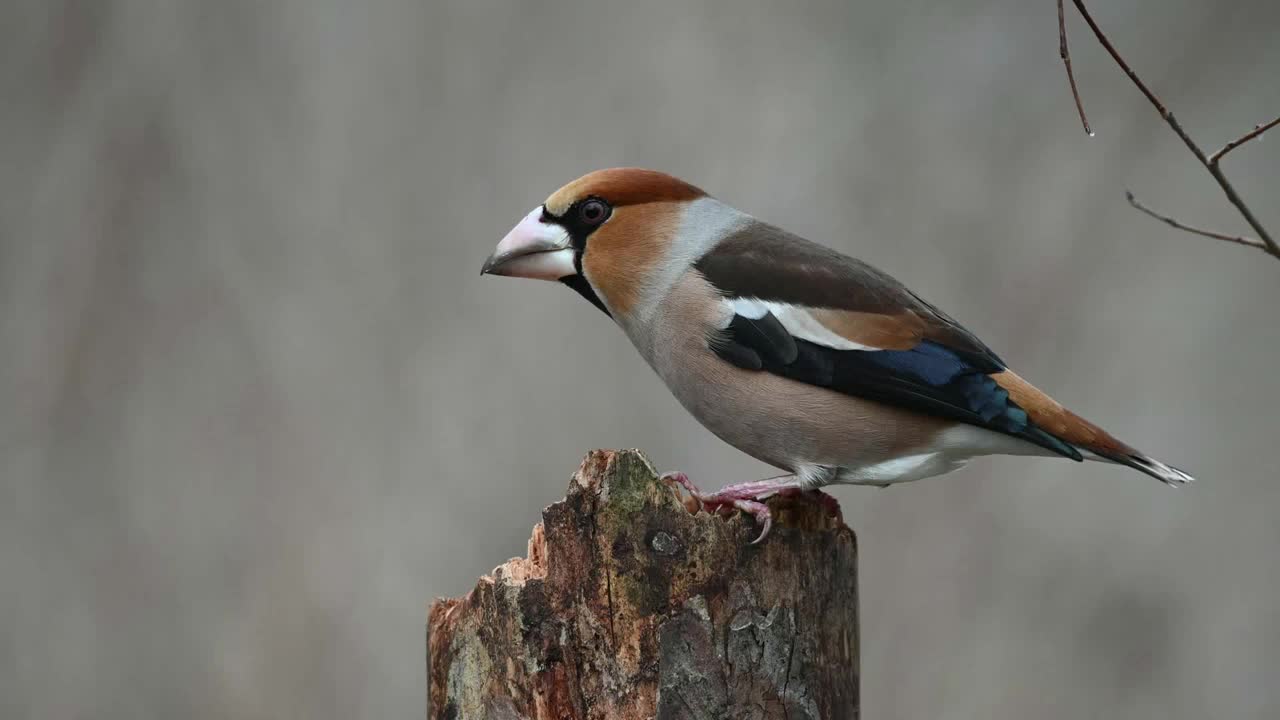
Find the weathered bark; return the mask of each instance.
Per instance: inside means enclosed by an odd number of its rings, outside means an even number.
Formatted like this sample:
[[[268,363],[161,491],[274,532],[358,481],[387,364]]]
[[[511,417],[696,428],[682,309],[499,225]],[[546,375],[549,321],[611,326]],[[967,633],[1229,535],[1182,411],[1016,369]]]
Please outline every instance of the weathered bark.
[[[750,546],[758,530],[751,517],[690,514],[637,451],[590,453],[571,481],[566,499],[547,507],[529,542],[529,555],[499,566],[463,598],[437,600],[431,607],[428,624],[429,720],[515,719],[635,719],[772,718],[837,720],[858,717],[859,682],[855,535],[818,500],[810,497],[771,499],[776,524],[765,542]]]

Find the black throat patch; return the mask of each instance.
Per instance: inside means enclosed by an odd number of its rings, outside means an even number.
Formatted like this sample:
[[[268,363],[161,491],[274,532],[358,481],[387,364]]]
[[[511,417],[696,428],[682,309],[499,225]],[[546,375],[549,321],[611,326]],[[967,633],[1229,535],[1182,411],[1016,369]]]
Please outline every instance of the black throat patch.
[[[609,311],[581,273],[560,278],[560,282],[572,289],[589,301],[596,307],[607,315],[612,317]]]
[[[574,264],[577,274],[560,278],[560,282],[577,292],[605,314],[612,317],[610,312],[592,288],[583,275],[582,259],[585,252],[588,238],[599,226],[589,226],[579,220],[578,213],[580,206],[590,198],[585,198],[576,202],[559,217],[553,215],[543,206],[542,222],[559,224],[570,237],[571,246],[574,252]]]

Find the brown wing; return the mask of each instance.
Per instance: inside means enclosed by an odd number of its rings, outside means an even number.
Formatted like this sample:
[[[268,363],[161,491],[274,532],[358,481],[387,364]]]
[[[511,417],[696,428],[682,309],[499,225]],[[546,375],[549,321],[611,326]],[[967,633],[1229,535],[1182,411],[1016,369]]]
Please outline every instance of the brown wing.
[[[887,349],[908,349],[924,338],[955,351],[994,371],[1006,367],[997,355],[964,327],[922,299],[891,276],[863,262],[763,223],[755,223],[720,242],[694,265],[727,297],[744,297],[808,307],[824,326],[856,343]]]
[[[1035,425],[993,376],[1006,369],[999,357],[971,333],[886,274],[862,262],[764,224],[754,224],[724,240],[696,262],[694,267],[725,296],[735,313],[727,328],[710,341],[711,349],[728,362],[937,417],[968,423],[1018,437],[1077,460],[1082,457],[1075,448]]]
[[[694,265],[736,307],[744,307],[711,347],[728,361],[842,392],[982,427],[1018,437],[1079,461],[1082,449],[1174,484],[1190,481],[1190,475],[1143,454],[1070,411],[1008,369],[1002,360],[968,330],[888,275],[867,264],[763,223],[754,223],[718,244]]]

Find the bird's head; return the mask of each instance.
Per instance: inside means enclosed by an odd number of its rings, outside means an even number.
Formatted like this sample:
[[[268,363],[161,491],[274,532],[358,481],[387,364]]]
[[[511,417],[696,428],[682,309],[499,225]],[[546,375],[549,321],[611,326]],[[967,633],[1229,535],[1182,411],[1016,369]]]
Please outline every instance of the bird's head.
[[[627,316],[646,303],[646,296],[664,274],[687,268],[694,258],[680,251],[690,244],[706,245],[701,219],[707,212],[695,212],[701,204],[712,203],[715,207],[729,210],[689,183],[656,171],[633,168],[617,168],[595,171],[571,182],[550,195],[543,204],[533,209],[502,239],[481,270],[487,274],[561,281],[613,316]]]

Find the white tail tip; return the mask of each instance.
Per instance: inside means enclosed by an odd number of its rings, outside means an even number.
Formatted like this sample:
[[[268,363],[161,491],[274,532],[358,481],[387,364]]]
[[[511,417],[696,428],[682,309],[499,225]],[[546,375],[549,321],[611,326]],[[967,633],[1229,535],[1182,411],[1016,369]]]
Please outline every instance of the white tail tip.
[[[1162,481],[1166,484],[1174,487],[1193,482],[1195,478],[1182,470],[1146,456],[1137,454],[1131,455],[1124,455],[1104,456],[1088,450],[1083,451],[1086,459],[1128,466]]]

